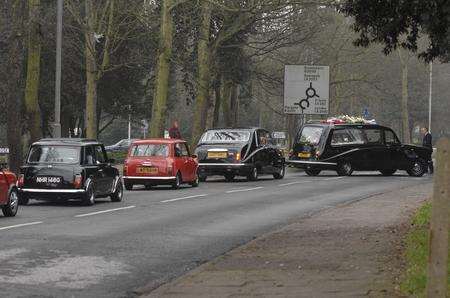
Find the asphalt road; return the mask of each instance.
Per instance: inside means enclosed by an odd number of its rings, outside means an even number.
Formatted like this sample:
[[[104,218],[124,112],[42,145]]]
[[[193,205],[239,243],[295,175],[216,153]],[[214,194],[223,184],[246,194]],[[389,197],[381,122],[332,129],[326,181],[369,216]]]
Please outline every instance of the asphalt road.
[[[337,177],[332,171],[316,177],[308,177],[303,173],[290,170],[284,180],[273,180],[269,175],[255,182],[239,181],[228,183],[219,177],[202,184],[197,188],[185,187],[177,191],[164,187],[148,191],[138,189],[125,193],[125,201],[115,204],[104,198],[92,207],[83,207],[77,201],[63,204],[33,201],[27,206],[22,207],[15,218],[0,217],[0,297],[133,297],[135,290],[143,286],[154,286],[178,276],[204,262],[250,240],[254,237],[287,223],[293,219],[341,203],[359,199],[420,183],[431,183],[430,177],[412,178],[401,172],[392,177],[383,177],[376,173],[360,173],[350,177]]]

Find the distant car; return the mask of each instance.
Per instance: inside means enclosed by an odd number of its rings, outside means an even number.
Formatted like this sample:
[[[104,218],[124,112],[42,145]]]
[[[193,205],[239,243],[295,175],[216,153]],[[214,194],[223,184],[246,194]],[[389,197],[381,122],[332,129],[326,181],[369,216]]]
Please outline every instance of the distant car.
[[[109,152],[127,152],[130,146],[136,139],[123,139],[121,140],[115,144],[109,146],[105,146],[106,151]]]
[[[123,201],[123,185],[118,169],[112,166],[113,160],[108,159],[103,144],[95,140],[83,139],[66,139],[43,139],[32,144],[27,157],[25,165],[21,169],[18,181],[19,193],[19,202],[26,205],[30,199],[45,200],[61,200],[76,199],[80,200],[86,205],[93,205],[96,198],[110,197],[113,202]]]
[[[124,165],[124,185],[127,190],[132,190],[134,185],[143,185],[148,189],[157,185],[171,185],[173,189],[178,189],[182,183],[187,183],[194,187],[199,186],[199,178],[197,174],[198,164],[196,156],[191,154],[188,145],[184,140],[174,139],[150,139],[146,140],[140,140],[133,142],[129,150],[127,158]]]
[[[0,168],[0,206],[5,217],[12,217],[16,215],[19,207],[18,206],[19,202],[18,201],[18,192],[16,186],[16,176],[10,172]]]
[[[270,133],[266,130],[259,128],[227,128],[223,129],[215,129],[207,130],[202,136],[197,146],[196,151],[199,161],[199,175],[201,181],[205,181],[208,176],[217,175],[223,175],[227,181],[232,181],[237,176],[244,176],[251,181],[256,181],[261,174],[270,174],[276,179],[282,179],[285,174],[285,159],[281,150],[273,144]]]
[[[427,159],[432,150],[419,146],[401,144],[395,132],[390,128],[374,124],[349,124],[343,123],[339,124],[327,123],[310,123],[301,127],[294,141],[291,156],[288,163],[296,167],[303,168],[308,176],[316,176],[323,170],[333,170],[342,176],[349,176],[355,171],[379,171],[385,176],[393,175],[398,170],[405,170],[410,176],[421,177],[427,170]]]

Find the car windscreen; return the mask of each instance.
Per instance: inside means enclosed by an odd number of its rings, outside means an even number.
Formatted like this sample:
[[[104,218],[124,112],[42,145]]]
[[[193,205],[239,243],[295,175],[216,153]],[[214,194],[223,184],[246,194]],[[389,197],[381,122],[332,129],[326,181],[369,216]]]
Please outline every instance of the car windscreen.
[[[137,144],[139,145],[134,145],[131,150],[131,156],[138,157],[168,157],[169,153],[169,146],[166,144]]]
[[[80,152],[80,147],[73,146],[51,145],[36,145],[31,148],[28,158],[28,163],[47,163],[70,164],[74,164],[79,162]]]
[[[321,136],[323,131],[323,127],[315,126],[304,126],[302,130],[300,135],[298,138],[298,143],[311,145],[315,146],[319,144]]]
[[[251,134],[250,131],[238,130],[210,130],[212,131],[207,131],[202,137],[200,143],[225,143],[248,142],[250,138]]]

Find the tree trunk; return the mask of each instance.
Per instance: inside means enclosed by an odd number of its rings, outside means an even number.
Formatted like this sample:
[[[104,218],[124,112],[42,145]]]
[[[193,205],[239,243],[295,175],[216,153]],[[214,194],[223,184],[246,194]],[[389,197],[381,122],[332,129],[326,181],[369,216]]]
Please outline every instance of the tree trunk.
[[[39,92],[40,70],[41,45],[40,18],[40,0],[28,0],[29,12],[28,39],[27,75],[25,93],[25,106],[27,117],[27,124],[30,135],[30,143],[36,141],[42,137],[41,120],[39,105]]]
[[[238,89],[238,85],[234,83],[233,83],[231,88],[230,101],[230,107],[232,115],[232,125],[233,127],[238,126],[239,118],[239,106]]]
[[[402,127],[403,143],[411,143],[411,137],[409,120],[408,97],[408,55],[406,52],[403,57],[401,50],[399,49],[398,51],[401,64],[402,72],[402,98],[401,103],[402,123]]]
[[[209,44],[210,32],[211,12],[210,3],[207,1],[203,1],[202,6],[201,25],[199,34],[198,49],[198,72],[197,95],[195,105],[193,121],[192,139],[191,140],[192,144],[196,144],[196,143],[203,132],[205,128],[207,114],[204,112],[207,111],[208,100],[210,93],[210,86],[211,82],[210,77],[210,53]]]
[[[6,8],[8,11],[9,21],[11,28],[11,32],[7,44],[9,48],[8,55],[7,68],[4,70],[7,75],[7,93],[6,97],[7,101],[6,105],[7,111],[7,143],[10,150],[8,164],[10,170],[17,174],[23,161],[21,140],[22,132],[22,121],[20,112],[22,104],[22,93],[21,89],[23,80],[22,72],[23,64],[23,29],[24,31],[23,20],[24,2],[17,0],[15,1],[9,1]]]
[[[166,109],[168,94],[169,83],[170,61],[172,56],[173,28],[173,20],[170,9],[172,2],[171,0],[162,0],[161,17],[161,26],[160,33],[159,50],[156,73],[155,91],[153,100],[151,122],[149,128],[150,137],[161,137],[163,134],[165,126],[166,114]]]
[[[230,80],[225,80],[223,84],[222,100],[222,104],[223,116],[226,128],[227,127],[231,127],[232,125],[232,118],[230,108],[230,103],[231,91],[233,84]]]
[[[85,0],[85,6],[87,25],[85,33],[85,48],[86,70],[86,117],[86,137],[88,138],[97,139],[97,111],[96,113],[97,105],[97,71],[95,47],[94,31],[93,31],[95,20],[95,14],[93,4],[93,0]]]
[[[215,100],[214,111],[213,122],[212,124],[213,128],[217,128],[219,126],[220,116],[220,111],[222,99],[221,96],[221,85],[219,80],[219,83],[216,84],[214,94],[215,92]]]

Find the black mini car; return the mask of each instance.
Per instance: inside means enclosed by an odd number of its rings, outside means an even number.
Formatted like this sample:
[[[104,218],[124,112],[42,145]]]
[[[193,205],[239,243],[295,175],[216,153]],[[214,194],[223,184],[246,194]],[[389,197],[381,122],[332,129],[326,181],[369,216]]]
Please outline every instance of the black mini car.
[[[86,205],[93,205],[96,198],[111,196],[112,201],[117,202],[123,199],[123,184],[118,170],[110,164],[114,161],[108,159],[103,145],[96,140],[82,139],[43,139],[31,145],[25,165],[21,168],[18,180],[19,194],[19,202],[26,205],[30,199],[45,200],[61,200],[76,199],[80,200]]]
[[[290,158],[288,164],[304,169],[309,176],[316,176],[323,170],[335,170],[339,175],[348,176],[354,171],[379,171],[386,176],[392,175],[398,170],[405,170],[411,176],[419,177],[427,172],[427,162],[432,153],[430,149],[419,146],[401,144],[393,129],[375,124],[345,124],[311,123],[303,126],[299,131],[294,142]]]
[[[215,129],[207,130],[202,136],[195,151],[199,161],[199,179],[204,182],[208,176],[215,175],[223,175],[227,181],[232,181],[235,176],[246,176],[248,180],[253,181],[257,180],[259,174],[271,174],[276,179],[282,179],[285,174],[285,160],[280,149],[275,146],[271,140],[271,136],[269,132],[263,129],[257,128],[233,128],[229,129]]]

